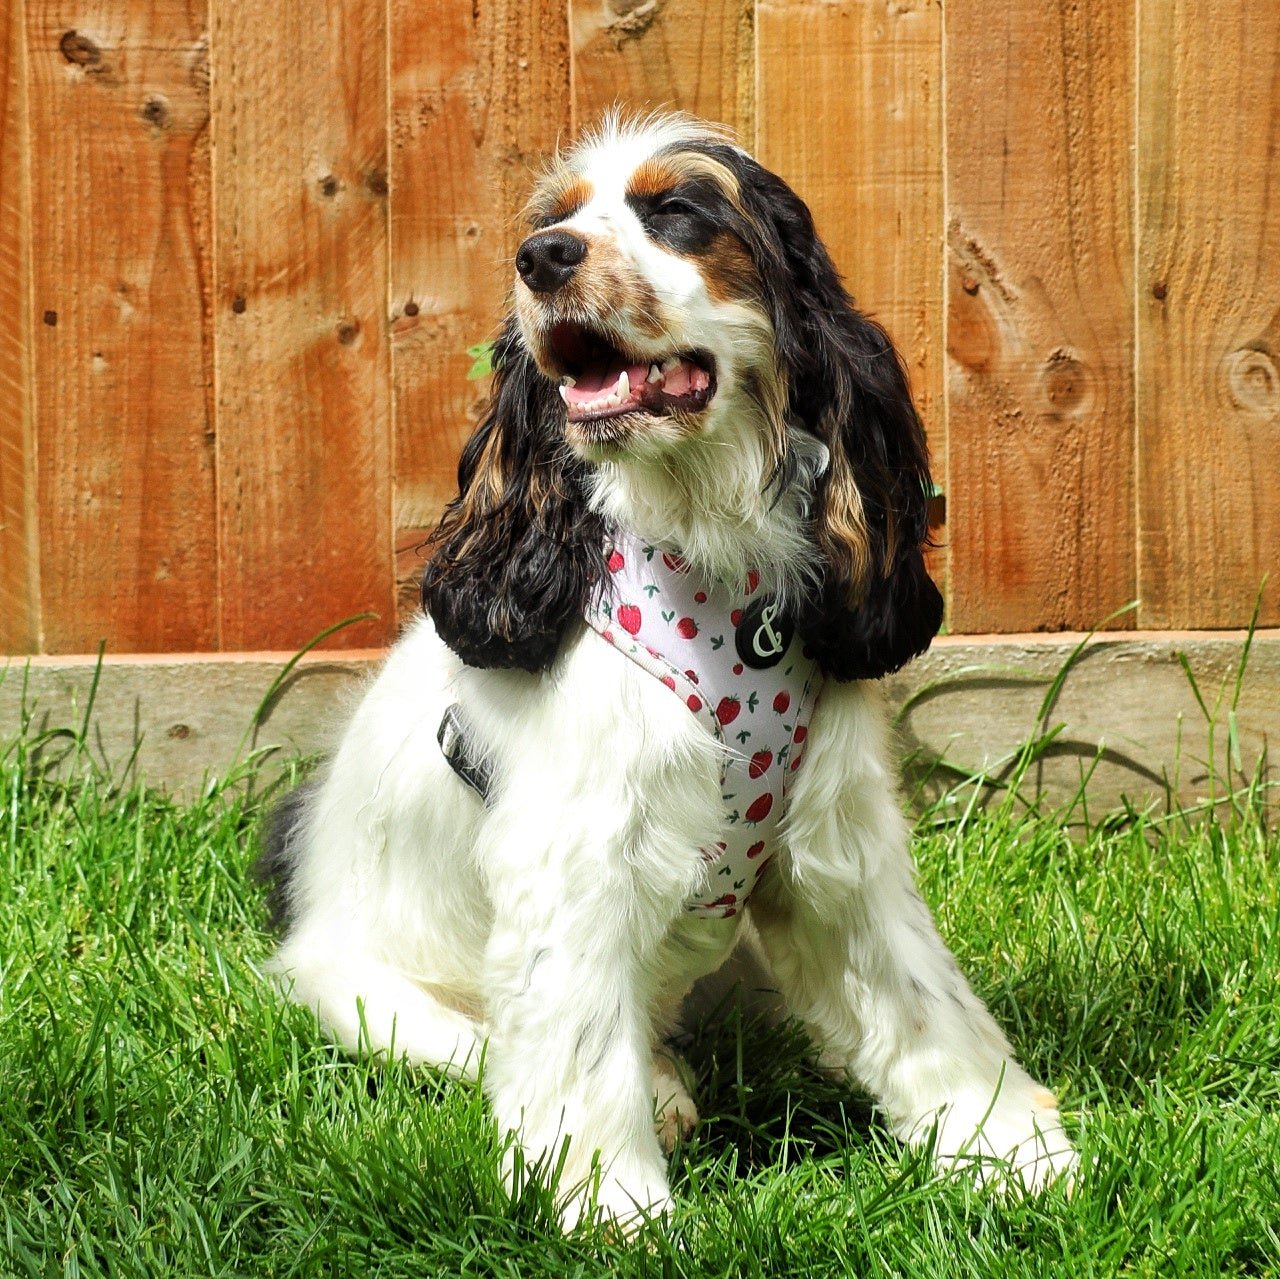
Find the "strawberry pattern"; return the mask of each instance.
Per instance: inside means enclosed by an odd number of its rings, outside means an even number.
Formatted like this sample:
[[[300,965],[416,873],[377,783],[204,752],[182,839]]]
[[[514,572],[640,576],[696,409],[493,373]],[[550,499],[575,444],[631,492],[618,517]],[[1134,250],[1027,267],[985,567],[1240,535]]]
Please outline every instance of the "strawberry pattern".
[[[821,687],[821,675],[796,638],[773,667],[744,667],[735,648],[735,629],[759,592],[760,578],[754,569],[736,586],[702,577],[675,549],[648,543],[624,531],[616,531],[607,549],[608,578],[587,613],[586,621],[609,642],[679,696],[726,750],[721,785],[724,808],[723,838],[700,852],[706,875],[703,887],[685,908],[702,916],[729,917],[739,913],[771,861],[789,786],[801,761],[808,722]]]

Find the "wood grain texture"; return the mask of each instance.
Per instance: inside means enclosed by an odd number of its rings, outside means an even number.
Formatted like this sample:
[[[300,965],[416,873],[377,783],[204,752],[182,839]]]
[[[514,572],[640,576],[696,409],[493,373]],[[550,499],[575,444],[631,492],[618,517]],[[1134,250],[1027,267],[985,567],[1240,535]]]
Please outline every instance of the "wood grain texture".
[[[839,0],[835,3],[806,0],[761,0],[757,17],[759,85],[758,152],[761,161],[785,178],[809,204],[818,227],[859,306],[883,322],[908,365],[914,395],[928,434],[935,476],[940,484],[947,464],[942,381],[942,29],[940,0]],[[945,584],[945,547],[931,556],[931,573]],[[934,537],[945,542],[946,528],[938,527]]]
[[[213,0],[214,72],[218,457],[223,645],[233,649],[295,646],[342,618],[373,609],[380,619],[347,628],[330,641],[341,648],[379,643],[394,634],[391,504],[390,384],[386,313],[387,245],[387,101],[385,8],[362,0],[336,0],[319,6],[302,0]]]
[[[211,649],[217,641],[213,444],[208,397],[210,353],[205,301],[208,270],[208,98],[204,4],[184,0],[81,0],[73,5],[27,0],[26,25],[30,80],[34,378],[44,642],[48,652],[91,652],[102,638],[116,651]]]
[[[616,103],[639,110],[675,106],[732,127],[748,149],[754,146],[755,71],[754,66],[753,0],[571,0],[574,86],[574,124],[576,133],[596,120],[604,110]]]
[[[1272,626],[1280,617],[1280,213],[1280,6],[1246,0],[1144,0],[1140,8],[1140,225],[1138,290],[1140,582],[1143,626],[1222,627],[1246,623],[1264,576],[1269,573],[1260,622]]]
[[[1133,0],[1055,0],[1042,6],[992,6],[973,0],[957,0],[947,14],[949,381],[949,526],[953,628],[960,631],[1089,628],[1134,599],[1134,445],[1132,263]],[[1110,625],[1132,627],[1131,612]]]
[[[415,0],[390,0],[391,148],[391,346],[394,392],[396,479],[395,504],[402,617],[416,611],[424,536],[456,489],[456,461],[463,443],[474,427],[489,390],[488,380],[467,380],[473,360],[466,349],[495,335],[510,290],[513,259],[520,233],[516,220],[539,164],[568,130],[570,111],[567,7],[564,0],[425,6]]]
[[[30,360],[31,320],[29,145],[24,6],[20,3],[0,7],[0,653],[37,653],[40,641],[33,372]]]

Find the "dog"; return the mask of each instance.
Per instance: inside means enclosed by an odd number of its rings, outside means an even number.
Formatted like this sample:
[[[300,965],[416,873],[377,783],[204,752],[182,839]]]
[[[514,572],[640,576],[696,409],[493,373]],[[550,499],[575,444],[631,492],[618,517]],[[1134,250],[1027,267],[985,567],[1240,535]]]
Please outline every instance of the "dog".
[[[551,164],[534,188],[516,261],[513,308],[495,343],[492,399],[459,461],[459,488],[434,533],[423,581],[424,612],[397,641],[319,780],[294,793],[272,819],[260,865],[284,936],[272,964],[289,990],[347,1049],[400,1056],[469,1079],[479,1074],[498,1121],[529,1163],[560,1159],[565,1226],[596,1210],[625,1222],[669,1205],[664,1150],[697,1119],[695,1107],[663,1047],[688,989],[748,936],[827,1065],[867,1088],[904,1141],[929,1142],[941,1166],[971,1160],[1034,1189],[1070,1172],[1076,1160],[1053,1095],[1029,1076],[948,952],[916,887],[877,679],[925,650],[941,624],[942,601],[924,566],[930,481],[925,441],[901,361],[881,326],[854,308],[800,198],[718,129],[678,113],[629,119],[614,115]]]

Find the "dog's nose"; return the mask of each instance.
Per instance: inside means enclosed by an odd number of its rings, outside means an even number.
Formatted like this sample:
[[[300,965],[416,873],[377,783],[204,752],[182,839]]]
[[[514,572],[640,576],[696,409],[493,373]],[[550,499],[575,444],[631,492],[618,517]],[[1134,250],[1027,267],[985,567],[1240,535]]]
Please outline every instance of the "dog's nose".
[[[533,235],[524,242],[516,255],[516,267],[525,284],[535,293],[551,293],[563,286],[570,278],[587,253],[587,243],[578,236],[562,229]]]

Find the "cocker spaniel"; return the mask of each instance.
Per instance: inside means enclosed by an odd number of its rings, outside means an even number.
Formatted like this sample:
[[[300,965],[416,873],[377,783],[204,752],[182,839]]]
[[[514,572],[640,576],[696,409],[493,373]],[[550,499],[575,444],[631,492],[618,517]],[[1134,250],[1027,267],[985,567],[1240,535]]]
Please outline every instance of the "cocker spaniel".
[[[971,1157],[1035,1188],[1074,1165],[1053,1095],[1029,1077],[955,963],[917,891],[876,679],[925,650],[941,623],[941,600],[923,565],[929,480],[925,442],[900,360],[881,326],[855,310],[800,198],[719,131],[681,114],[607,121],[552,165],[535,187],[515,264],[514,307],[495,345],[493,397],[459,464],[459,489],[436,530],[423,584],[424,613],[397,642],[320,780],[291,795],[272,821],[262,862],[285,933],[273,964],[291,990],[345,1046],[398,1055],[470,1078],[479,1067],[499,1125],[515,1132],[527,1159],[563,1156],[564,1218],[571,1225],[593,1203],[620,1219],[669,1203],[663,1148],[696,1114],[662,1047],[686,992],[750,933],[786,1001],[830,1065],[868,1088],[904,1140],[929,1140],[943,1165]]]

